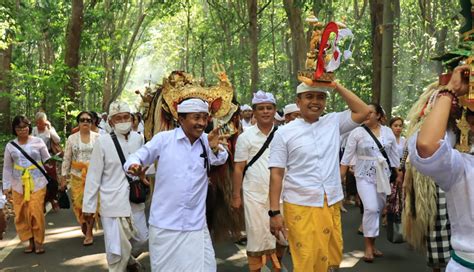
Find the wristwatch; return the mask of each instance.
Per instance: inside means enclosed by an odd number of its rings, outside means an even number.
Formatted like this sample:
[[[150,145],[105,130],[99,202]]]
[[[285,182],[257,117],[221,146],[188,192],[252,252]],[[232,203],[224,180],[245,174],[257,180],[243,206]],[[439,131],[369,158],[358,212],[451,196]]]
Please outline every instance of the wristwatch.
[[[268,213],[269,217],[273,217],[277,215],[281,214],[280,210],[273,210],[275,211],[269,210]]]

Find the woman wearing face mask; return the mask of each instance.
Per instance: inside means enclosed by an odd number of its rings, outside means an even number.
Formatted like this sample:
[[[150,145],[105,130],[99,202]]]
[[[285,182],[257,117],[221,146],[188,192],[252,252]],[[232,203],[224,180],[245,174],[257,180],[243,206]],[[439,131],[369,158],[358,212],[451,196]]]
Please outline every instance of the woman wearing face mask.
[[[373,262],[374,258],[384,255],[380,251],[375,248],[375,240],[379,233],[379,218],[386,201],[386,196],[391,194],[391,189],[389,184],[390,170],[387,162],[376,143],[367,130],[363,127],[358,127],[351,132],[347,141],[345,152],[341,161],[341,177],[345,176],[348,166],[355,162],[355,173],[357,189],[364,207],[363,222],[363,229],[365,245],[365,252],[364,261],[369,262]],[[368,105],[370,109],[367,119],[364,123],[367,128],[375,135],[384,148],[390,161],[390,166],[398,168],[400,162],[395,137],[391,129],[385,126],[381,125],[380,121],[383,115],[383,111],[379,104],[372,103]],[[401,182],[401,172],[398,171],[397,183]]]
[[[91,130],[93,119],[92,114],[86,111],[83,111],[78,114],[76,118],[77,124],[78,122],[79,131],[69,136],[66,145],[62,167],[61,189],[64,190],[69,179],[71,186],[73,209],[75,215],[78,222],[81,226],[82,231],[85,236],[83,243],[84,246],[91,245],[93,244],[93,236],[92,229],[94,221],[85,221],[82,211],[82,204],[85,182],[90,159],[94,143],[99,136],[99,134]]]
[[[16,138],[11,142],[6,145],[4,154],[3,177],[3,189],[4,195],[11,197],[15,214],[15,225],[17,233],[21,241],[29,241],[29,245],[25,248],[24,253],[32,253],[41,254],[45,252],[43,245],[45,234],[45,219],[43,211],[44,200],[46,193],[46,189],[47,179],[32,161],[27,158],[29,156],[39,167],[51,157],[44,142],[39,138],[30,135],[32,130],[30,121],[25,117],[20,115],[14,118],[12,124],[12,131]],[[22,151],[28,155],[28,156],[23,155]]]

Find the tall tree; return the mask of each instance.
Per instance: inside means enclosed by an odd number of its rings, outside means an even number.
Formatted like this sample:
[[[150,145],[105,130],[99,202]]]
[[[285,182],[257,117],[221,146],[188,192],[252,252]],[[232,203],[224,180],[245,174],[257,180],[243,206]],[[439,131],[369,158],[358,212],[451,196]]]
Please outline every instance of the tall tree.
[[[250,89],[251,93],[257,92],[259,77],[258,53],[258,38],[257,13],[257,0],[248,0],[249,29],[250,56],[251,70],[251,82]]]
[[[300,6],[301,5],[300,0],[283,0],[284,6],[286,12],[291,33],[292,53],[292,65],[291,82],[294,88],[297,84],[297,76],[298,70],[304,68],[307,50],[307,43],[305,37],[304,27],[302,18],[302,14]]]
[[[370,9],[372,40],[372,101],[379,103],[380,101],[381,88],[381,84],[382,50],[382,36],[381,29],[383,21],[382,19],[383,11],[383,0],[370,0]]]
[[[394,4],[392,0],[384,0],[383,15],[383,24],[382,31],[383,35],[382,48],[382,60],[381,83],[381,93],[380,102],[381,106],[385,109],[387,115],[387,119],[391,119],[392,100],[393,78],[393,50],[394,24],[393,20],[394,14]]]
[[[72,102],[77,101],[77,95],[80,90],[80,74],[78,68],[80,61],[80,49],[81,37],[82,29],[84,21],[84,5],[83,0],[72,0],[72,6],[71,17],[69,23],[68,30],[66,36],[66,42],[65,63],[69,69],[68,73],[69,77],[69,81],[66,87],[66,91],[67,91]]]

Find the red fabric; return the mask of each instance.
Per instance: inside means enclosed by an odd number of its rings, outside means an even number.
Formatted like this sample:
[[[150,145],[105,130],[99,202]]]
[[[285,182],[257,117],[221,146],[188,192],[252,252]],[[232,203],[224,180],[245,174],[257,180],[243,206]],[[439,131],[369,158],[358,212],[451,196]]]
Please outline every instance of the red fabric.
[[[325,64],[324,59],[324,51],[325,51],[328,40],[331,33],[335,33],[336,34],[336,38],[337,40],[338,32],[338,27],[336,23],[334,22],[329,22],[326,26],[323,32],[320,44],[316,69],[314,76],[315,79],[318,79],[324,72],[324,68]]]

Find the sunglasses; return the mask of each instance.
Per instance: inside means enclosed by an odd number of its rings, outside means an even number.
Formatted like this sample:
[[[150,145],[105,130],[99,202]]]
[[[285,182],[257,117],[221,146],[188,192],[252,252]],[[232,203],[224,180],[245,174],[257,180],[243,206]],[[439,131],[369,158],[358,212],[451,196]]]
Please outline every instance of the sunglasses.
[[[81,123],[92,123],[92,119],[88,118],[80,118],[79,121]]]

